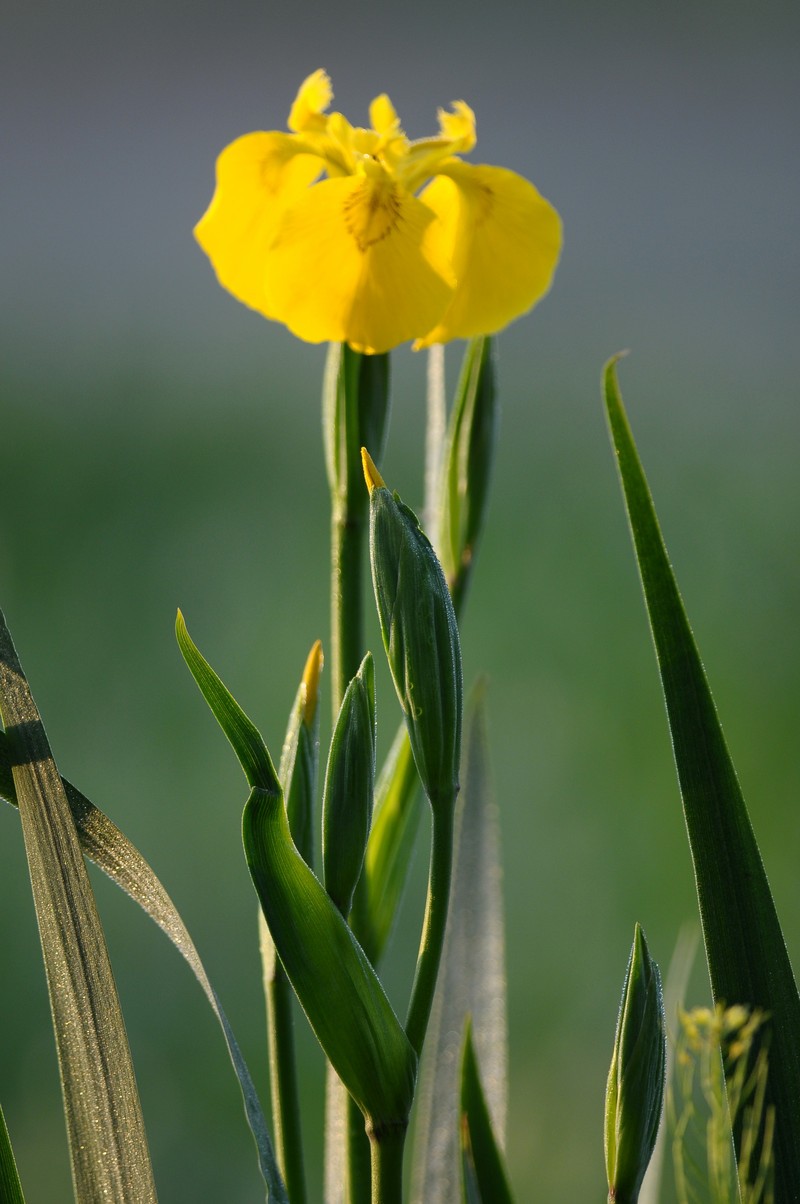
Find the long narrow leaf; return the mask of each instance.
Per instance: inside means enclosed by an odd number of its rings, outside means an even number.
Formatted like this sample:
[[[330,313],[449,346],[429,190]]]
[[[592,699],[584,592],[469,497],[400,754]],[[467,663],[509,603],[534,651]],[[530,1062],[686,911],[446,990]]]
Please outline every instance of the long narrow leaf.
[[[497,812],[489,783],[488,744],[483,688],[474,691],[469,709],[462,772],[462,788],[457,807],[454,870],[446,941],[422,1065],[414,1150],[414,1175],[412,1197],[418,1204],[449,1204],[457,1197],[461,1161],[458,1136],[459,1065],[465,1020],[470,1015],[495,1134],[503,1145],[507,1098],[507,1042],[505,952]]]
[[[715,1001],[764,1009],[771,1019],[764,1026],[770,1061],[766,1106],[774,1104],[776,1112],[776,1204],[800,1201],[800,998],[757,843],[666,551],[651,498],[621,400],[616,377],[616,359],[605,369],[605,401],[662,681],[693,862],[707,958]]]
[[[83,853],[136,902],[164,933],[192,970],[220,1024],[241,1089],[246,1115],[257,1146],[261,1171],[275,1204],[286,1204],[286,1194],[278,1169],[266,1122],[252,1079],[229,1022],[193,942],[173,902],[149,864],[119,828],[66,779],[62,780]],[[16,806],[16,797],[11,772],[8,737],[0,730],[0,796]]]
[[[0,711],[9,741],[13,776],[22,825],[45,966],[60,1070],[75,1193],[79,1202],[102,1200],[146,1204],[156,1197],[143,1120],[128,1043],[105,942],[70,808],[37,710],[3,618],[0,613]]]
[[[22,1189],[2,1108],[0,1106],[0,1201],[4,1204],[25,1204]]]

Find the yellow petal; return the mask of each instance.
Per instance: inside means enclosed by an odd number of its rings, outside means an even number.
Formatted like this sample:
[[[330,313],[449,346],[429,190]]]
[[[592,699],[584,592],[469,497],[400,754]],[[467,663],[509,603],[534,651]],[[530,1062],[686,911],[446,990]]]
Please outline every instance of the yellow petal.
[[[299,133],[306,132],[320,132],[325,129],[327,118],[323,115],[334,97],[329,76],[323,69],[319,69],[303,80],[291,109],[287,123],[289,129]]]
[[[438,109],[440,131],[439,136],[417,140],[407,144],[402,158],[394,167],[396,175],[410,191],[415,192],[425,181],[439,172],[442,166],[454,156],[472,150],[476,142],[475,117],[471,108],[463,101],[453,102],[452,113],[442,109]]]
[[[212,263],[220,283],[238,299],[268,317],[272,317],[264,291],[264,264],[267,251],[287,205],[305,190],[321,171],[323,164],[313,155],[306,153],[303,143],[294,136],[276,132],[245,134],[224,149],[217,160],[216,189],[208,210],[195,227],[195,236]]]
[[[400,131],[399,118],[390,99],[387,94],[383,93],[371,102],[369,110],[370,124],[375,132],[382,135],[393,135]]]
[[[553,207],[538,192],[531,183],[510,170],[452,160],[441,167],[439,174],[421,195],[422,202],[437,214],[438,220],[433,228],[441,253],[452,261],[457,283],[451,304],[439,323],[419,342],[419,346],[495,332],[532,307],[549,289],[561,248],[561,220]]]
[[[441,136],[450,143],[452,148],[451,153],[467,153],[473,149],[476,143],[475,115],[472,109],[463,101],[455,101],[452,105],[452,112],[448,113],[445,109],[438,109],[438,114]]]
[[[287,211],[267,258],[267,291],[270,310],[298,336],[308,342],[345,341],[362,350],[379,353],[426,332],[443,315],[452,294],[453,279],[448,262],[430,240],[432,213],[372,163],[368,174],[324,180],[310,188]]]

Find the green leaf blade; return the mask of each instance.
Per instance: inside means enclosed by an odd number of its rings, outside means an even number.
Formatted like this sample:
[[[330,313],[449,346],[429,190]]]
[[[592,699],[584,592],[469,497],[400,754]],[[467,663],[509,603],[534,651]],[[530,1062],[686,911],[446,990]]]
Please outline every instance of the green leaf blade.
[[[478,1200],[482,1204],[514,1204],[502,1157],[494,1135],[480,1075],[472,1037],[471,1025],[468,1021],[465,1033],[461,1069],[461,1086],[460,1095],[462,1166],[464,1194],[468,1204]]]
[[[176,638],[183,657],[208,705],[234,750],[250,786],[279,794],[281,790],[275,770],[261,735],[191,640],[182,615],[178,610],[176,621]]]
[[[24,1197],[11,1143],[2,1108],[0,1106],[0,1201],[4,1204],[25,1204]]]
[[[293,846],[282,801],[263,791],[253,790],[243,815],[243,839],[247,863],[278,954],[323,1050],[373,1128],[406,1124],[412,1100],[416,1075],[416,1057],[372,967],[330,897]]]
[[[772,1019],[764,1027],[770,1043],[769,1101],[776,1107],[776,1204],[800,1201],[800,998],[754,833],[659,528],[655,510],[626,417],[616,379],[616,359],[606,366],[604,381],[605,402],[661,676],[695,874],[700,912],[714,1000],[764,1009]]]

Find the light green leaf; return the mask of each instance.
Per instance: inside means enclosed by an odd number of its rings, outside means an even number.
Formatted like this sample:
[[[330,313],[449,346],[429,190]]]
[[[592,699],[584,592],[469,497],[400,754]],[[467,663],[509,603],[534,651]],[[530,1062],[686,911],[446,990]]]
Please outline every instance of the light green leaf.
[[[758,846],[660,531],[653,503],[634,443],[617,384],[615,359],[606,366],[604,381],[605,401],[661,676],[695,874],[701,919],[714,999],[729,1005],[739,1004],[765,1010],[771,1019],[763,1026],[770,1059],[766,1106],[776,1106],[776,1204],[800,1201],[800,999]]]
[[[505,955],[497,809],[492,797],[489,775],[485,696],[483,684],[473,691],[468,710],[462,769],[462,788],[456,808],[454,869],[446,941],[421,1070],[415,1131],[413,1197],[419,1204],[451,1204],[458,1194],[460,1158],[458,1131],[459,1062],[465,1018],[470,1014],[495,1133],[502,1144],[505,1127],[507,1083],[507,1041]]]
[[[78,1202],[104,1200],[144,1204],[157,1199],[136,1083],[122,1015],[101,926],[69,805],[36,707],[3,617],[0,613],[0,715],[5,726],[42,947],[59,1062],[74,1186]]]
[[[468,1204],[512,1204],[512,1197],[502,1157],[492,1129],[492,1125],[482,1085],[472,1037],[470,1021],[466,1025],[461,1066],[461,1080],[460,1101],[461,1120],[460,1124],[464,1197]]]
[[[355,892],[350,920],[355,934],[373,965],[377,965],[385,949],[402,895],[422,812],[422,793],[407,731],[404,723],[400,728],[385,762],[376,786],[373,824],[368,843],[363,872]]]
[[[0,1201],[4,1204],[25,1204],[24,1197],[2,1108],[0,1106]]]
[[[493,343],[489,336],[470,340],[466,350],[448,431],[441,504],[442,513],[440,539],[442,564],[457,610],[463,600],[471,573],[488,503],[497,431],[497,406]]]

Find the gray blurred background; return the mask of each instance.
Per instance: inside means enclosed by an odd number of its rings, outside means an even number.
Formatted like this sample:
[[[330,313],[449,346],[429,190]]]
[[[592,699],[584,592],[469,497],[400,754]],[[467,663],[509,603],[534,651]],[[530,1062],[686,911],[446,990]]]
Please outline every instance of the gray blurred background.
[[[794,3],[556,3],[441,6],[143,0],[129,5],[10,0],[2,20],[0,523],[0,598],[63,771],[116,820],[154,865],[186,918],[264,1093],[263,1025],[253,897],[239,845],[244,780],[180,660],[172,630],[178,604],[198,642],[277,751],[308,646],[327,631],[327,507],[317,409],[324,349],[304,346],[220,291],[190,232],[211,196],[215,154],[240,132],[283,127],[298,83],[319,65],[331,72],[338,108],[360,123],[374,94],[388,90],[412,138],[434,132],[436,106],[463,97],[477,111],[479,144],[472,157],[527,174],[564,215],[566,247],[551,297],[500,338],[502,429],[491,517],[463,627],[466,679],[488,670],[494,770],[505,849],[511,1063],[508,1162],[518,1201],[603,1201],[602,1101],[621,984],[635,919],[643,922],[653,954],[666,967],[681,923],[696,913],[691,868],[652,653],[599,400],[602,361],[628,346],[621,382],[682,589],[735,757],[795,964],[800,956],[796,726],[800,697],[798,526],[800,174],[797,167],[799,11]],[[138,1071],[161,1198],[165,1201],[258,1201],[264,1194],[221,1037],[192,978],[154,927],[112,886],[94,875]],[[31,1203],[67,1200],[71,1194],[53,1044],[18,820],[9,808],[0,816],[0,1094]],[[384,475],[414,505],[421,499],[424,360],[404,347],[394,354],[394,410]],[[424,846],[387,971],[391,998],[404,1010],[420,919]],[[312,1199],[319,1194],[319,1059],[312,1039],[300,1040],[311,1138]],[[383,740],[399,718],[386,675],[379,682]],[[709,998],[702,965],[692,980],[692,1002]],[[447,352],[452,383],[461,348]]]

